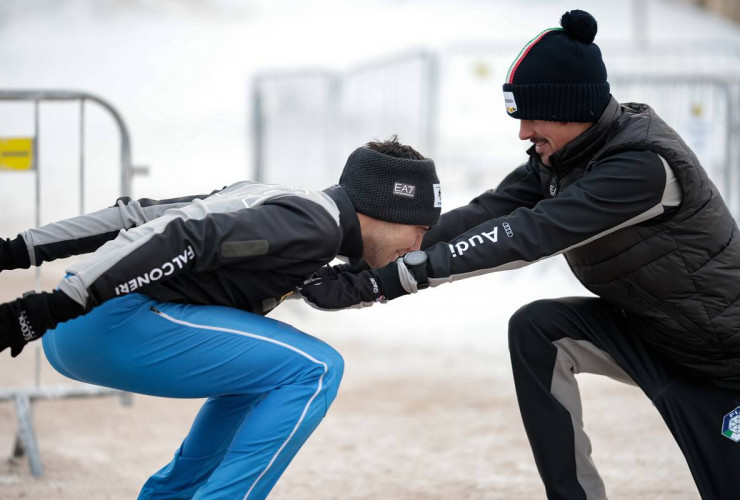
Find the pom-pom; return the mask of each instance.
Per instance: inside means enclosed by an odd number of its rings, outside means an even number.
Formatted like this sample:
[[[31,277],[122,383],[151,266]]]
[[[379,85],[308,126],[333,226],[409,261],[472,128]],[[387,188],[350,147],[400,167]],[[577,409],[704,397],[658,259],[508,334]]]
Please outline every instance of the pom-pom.
[[[562,15],[560,22],[561,25],[569,37],[575,40],[588,44],[592,43],[597,32],[597,23],[593,16],[587,12],[580,10],[572,10]]]

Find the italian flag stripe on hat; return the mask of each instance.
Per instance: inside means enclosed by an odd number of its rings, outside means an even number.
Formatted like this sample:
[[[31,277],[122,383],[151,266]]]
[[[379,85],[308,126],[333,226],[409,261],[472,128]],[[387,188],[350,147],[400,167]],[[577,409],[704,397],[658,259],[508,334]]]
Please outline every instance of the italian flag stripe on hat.
[[[534,38],[527,43],[522,49],[519,54],[511,65],[507,74],[506,83],[512,84],[513,82],[514,75],[518,67],[524,58],[536,43],[537,43],[547,34],[553,31],[563,30],[563,28],[550,28],[545,30],[540,33]]]

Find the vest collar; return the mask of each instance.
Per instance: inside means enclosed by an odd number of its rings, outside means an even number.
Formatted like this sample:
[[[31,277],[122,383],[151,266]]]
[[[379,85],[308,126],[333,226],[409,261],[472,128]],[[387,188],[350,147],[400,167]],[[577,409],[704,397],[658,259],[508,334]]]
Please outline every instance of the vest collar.
[[[550,156],[551,167],[544,166],[549,168],[561,176],[579,166],[584,167],[599,149],[605,144],[609,137],[609,133],[614,122],[622,113],[620,105],[612,96],[609,102],[599,119],[589,128],[561,149]],[[541,161],[533,146],[526,152],[541,165]]]

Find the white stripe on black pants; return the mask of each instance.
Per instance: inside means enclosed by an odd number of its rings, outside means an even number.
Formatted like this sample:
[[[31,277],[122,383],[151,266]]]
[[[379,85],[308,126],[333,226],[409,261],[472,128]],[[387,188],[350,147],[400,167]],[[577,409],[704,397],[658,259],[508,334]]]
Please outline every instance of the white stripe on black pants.
[[[740,406],[740,378],[718,382],[693,379],[679,375],[676,370],[660,361],[641,340],[628,318],[613,306],[598,298],[572,297],[553,300],[542,300],[524,306],[512,316],[509,326],[509,343],[514,379],[522,418],[549,500],[606,499],[604,485],[590,457],[591,444],[583,429],[580,398],[575,377],[576,372],[600,374],[639,386],[652,401],[673,434],[687,461],[703,500],[727,500],[740,498],[740,443],[723,433],[724,417]]]

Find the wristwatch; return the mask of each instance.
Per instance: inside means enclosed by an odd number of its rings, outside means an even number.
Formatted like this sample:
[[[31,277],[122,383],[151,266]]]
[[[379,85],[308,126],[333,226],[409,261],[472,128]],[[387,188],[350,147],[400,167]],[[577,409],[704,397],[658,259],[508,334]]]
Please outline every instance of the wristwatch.
[[[429,282],[427,272],[427,265],[428,257],[426,252],[417,250],[407,253],[403,257],[403,262],[412,274],[417,282],[417,289],[421,290],[429,287]]]

